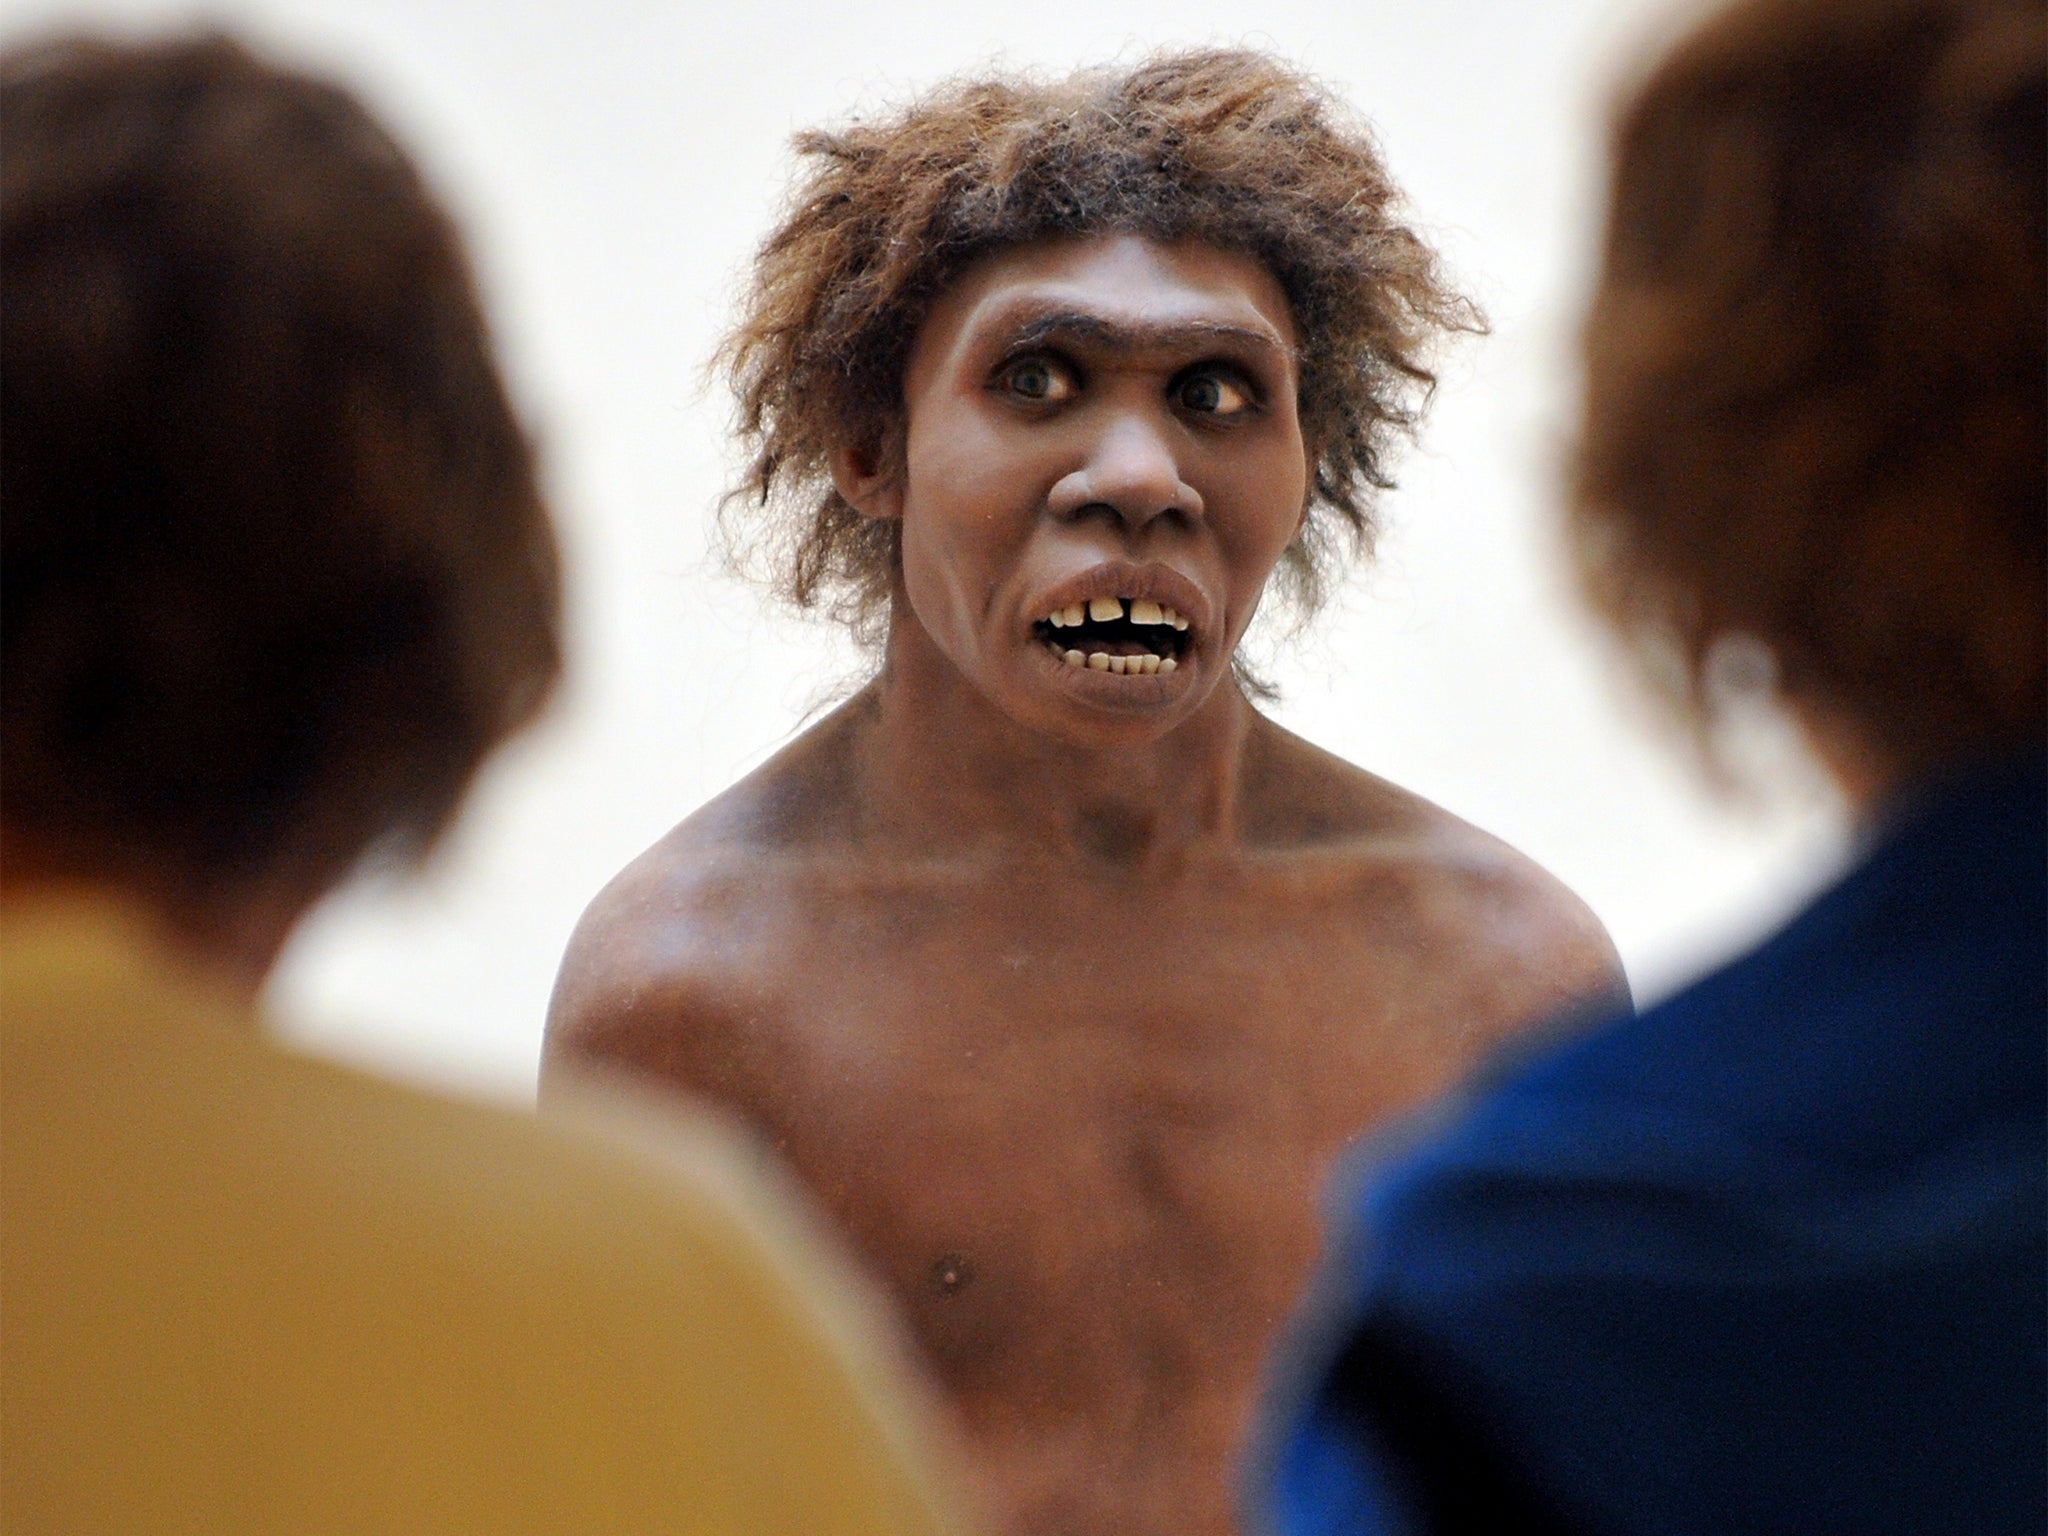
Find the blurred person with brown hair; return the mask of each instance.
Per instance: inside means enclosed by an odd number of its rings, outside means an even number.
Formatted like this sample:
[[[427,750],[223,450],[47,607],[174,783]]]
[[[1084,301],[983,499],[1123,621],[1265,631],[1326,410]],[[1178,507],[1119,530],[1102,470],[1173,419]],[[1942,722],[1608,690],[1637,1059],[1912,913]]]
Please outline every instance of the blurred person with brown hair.
[[[1586,333],[1587,399],[1569,515],[1588,593],[1712,749],[1721,740],[1729,656],[1768,660],[1782,698],[1860,815],[1865,841],[1857,866],[1773,939],[1663,1005],[1502,1069],[1361,1178],[1281,1392],[1256,1483],[1263,1515],[1286,1536],[1450,1532],[2039,1534],[2048,1519],[2048,779],[2044,766],[2048,483],[2048,14],[2040,0],[1743,0],[1704,19],[1653,71],[1618,118],[1604,264]]]
[[[845,1296],[804,1273],[824,1259],[719,1132],[598,1102],[575,1125],[460,1104],[319,1064],[267,1042],[253,996],[299,915],[366,858],[411,860],[431,848],[486,753],[539,709],[560,668],[557,559],[529,448],[501,386],[459,238],[400,149],[348,94],[212,36],[135,45],[61,39],[0,54],[0,514],[0,778],[0,1515],[18,1536],[199,1532],[928,1532],[947,1528],[888,1378],[887,1356]]]
[[[610,1062],[732,1105],[776,1141],[894,1292],[964,1420],[1003,1529],[1046,1536],[1218,1536],[1237,1527],[1232,1482],[1271,1338],[1310,1275],[1321,1237],[1316,1191],[1351,1137],[1446,1087],[1504,1033],[1573,999],[1623,991],[1614,951],[1586,907],[1532,862],[1437,807],[1288,733],[1258,709],[1238,649],[1260,603],[1291,596],[1305,612],[1372,532],[1375,496],[1431,388],[1435,344],[1478,323],[1413,227],[1365,126],[1313,81],[1262,53],[1178,52],[1047,81],[1005,74],[946,84],[903,108],[799,139],[803,179],[762,254],[728,353],[751,472],[729,509],[781,556],[782,595],[841,616],[881,645],[879,672],[854,698],[642,856],[591,906],[565,962],[550,1020],[549,1063]]]

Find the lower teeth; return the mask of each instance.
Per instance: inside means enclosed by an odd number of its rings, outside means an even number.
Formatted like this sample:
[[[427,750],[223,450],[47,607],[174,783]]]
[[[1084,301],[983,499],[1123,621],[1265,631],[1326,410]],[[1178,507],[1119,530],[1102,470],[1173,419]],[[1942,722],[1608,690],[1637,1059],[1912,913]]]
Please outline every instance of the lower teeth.
[[[1062,649],[1056,645],[1051,647],[1067,666],[1109,672],[1115,675],[1168,675],[1177,669],[1177,661],[1171,657],[1156,657],[1148,654],[1135,656],[1112,656],[1103,652],[1086,653],[1073,649]]]

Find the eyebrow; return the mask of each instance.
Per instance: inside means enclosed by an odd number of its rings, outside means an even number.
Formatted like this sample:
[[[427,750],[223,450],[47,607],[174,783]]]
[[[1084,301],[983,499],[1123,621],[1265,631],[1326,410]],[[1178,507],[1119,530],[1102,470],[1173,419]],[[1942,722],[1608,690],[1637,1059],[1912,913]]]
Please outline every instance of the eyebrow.
[[[1226,342],[1247,345],[1291,359],[1294,351],[1269,330],[1223,322],[1193,321],[1156,324],[1119,321],[1084,311],[1058,310],[1026,315],[1002,334],[1004,351],[1026,350],[1060,338],[1083,340],[1100,349],[1116,353],[1130,353],[1152,348],[1168,350]]]

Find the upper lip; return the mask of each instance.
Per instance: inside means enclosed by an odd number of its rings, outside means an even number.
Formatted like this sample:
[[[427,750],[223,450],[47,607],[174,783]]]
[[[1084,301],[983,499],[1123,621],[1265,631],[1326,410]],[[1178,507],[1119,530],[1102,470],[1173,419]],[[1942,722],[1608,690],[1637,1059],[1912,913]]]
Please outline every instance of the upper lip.
[[[1035,624],[1054,611],[1099,597],[1148,599],[1176,610],[1188,619],[1191,632],[1205,631],[1209,620],[1209,604],[1199,588],[1185,576],[1165,565],[1109,561],[1095,566],[1048,589],[1033,599],[1034,606],[1026,616],[1028,623]]]

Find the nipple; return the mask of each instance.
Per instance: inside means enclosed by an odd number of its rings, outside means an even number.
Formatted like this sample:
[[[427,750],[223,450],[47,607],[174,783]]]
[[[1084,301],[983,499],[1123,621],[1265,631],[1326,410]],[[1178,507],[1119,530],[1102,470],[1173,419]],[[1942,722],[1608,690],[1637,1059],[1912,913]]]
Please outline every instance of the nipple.
[[[929,1275],[935,1289],[941,1296],[951,1296],[959,1293],[973,1280],[974,1269],[965,1256],[959,1253],[945,1253],[933,1262]]]

